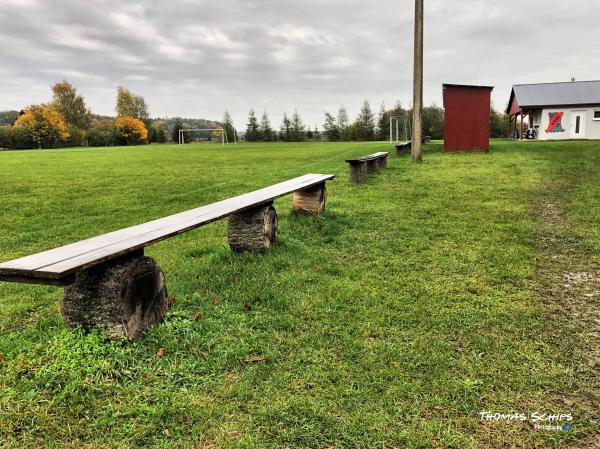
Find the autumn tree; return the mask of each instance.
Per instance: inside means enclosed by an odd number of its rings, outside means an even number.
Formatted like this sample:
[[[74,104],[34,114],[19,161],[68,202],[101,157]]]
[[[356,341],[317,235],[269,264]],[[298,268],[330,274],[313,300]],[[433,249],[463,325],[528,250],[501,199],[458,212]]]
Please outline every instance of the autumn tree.
[[[264,111],[261,119],[260,126],[260,130],[259,128],[261,139],[264,141],[269,141],[274,140],[274,132],[271,126],[269,118],[266,111]]]
[[[31,105],[16,121],[13,128],[27,135],[37,148],[49,148],[60,142],[69,138],[69,134],[62,116],[54,107],[46,104]]]
[[[245,136],[245,140],[251,142],[256,142],[261,138],[260,133],[259,126],[257,118],[253,109],[251,109],[249,113]]]
[[[145,101],[143,97],[134,95],[131,91],[121,86],[119,86],[117,90],[117,96],[116,109],[117,117],[132,117],[141,120],[144,124],[148,124],[149,120],[149,112]]]
[[[145,143],[148,137],[148,132],[143,122],[138,118],[127,116],[119,116],[115,122],[115,126],[118,138],[127,145]]]
[[[91,112],[86,106],[84,99],[70,83],[65,80],[57,83],[52,86],[53,98],[51,104],[62,116],[67,126],[81,130],[88,130],[91,123]]]

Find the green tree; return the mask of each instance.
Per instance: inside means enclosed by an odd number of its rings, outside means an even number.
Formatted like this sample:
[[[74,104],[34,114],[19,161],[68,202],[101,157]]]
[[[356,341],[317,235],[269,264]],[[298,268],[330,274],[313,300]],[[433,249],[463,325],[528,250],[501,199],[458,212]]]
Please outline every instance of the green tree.
[[[260,127],[260,136],[263,141],[270,141],[274,140],[274,132],[271,126],[269,118],[265,110],[261,118]]]
[[[325,121],[323,125],[323,133],[328,141],[335,141],[339,140],[339,129],[334,116],[328,112],[325,112]]]
[[[288,142],[292,140],[292,124],[286,113],[284,113],[284,115],[282,123],[280,129],[280,136],[282,140]]]
[[[261,135],[257,118],[253,109],[251,109],[249,113],[247,126],[246,127],[245,140],[249,142],[255,142],[260,139]]]
[[[226,110],[224,114],[223,120],[221,124],[222,127],[225,131],[227,137],[227,141],[230,142],[234,142],[236,137],[235,136],[235,130],[234,126],[233,121],[229,112]]]
[[[149,112],[145,101],[143,97],[134,95],[131,91],[121,86],[118,86],[117,93],[116,112],[118,117],[133,117],[143,121],[146,127],[149,123]]]
[[[369,102],[365,100],[362,106],[359,114],[355,122],[355,128],[354,137],[356,140],[360,140],[369,141],[374,140],[375,136],[375,119],[370,106]]]
[[[429,136],[433,139],[443,139],[444,127],[444,111],[440,106],[439,108],[434,102],[431,106],[423,108],[423,136]]]
[[[173,126],[173,130],[171,134],[171,138],[173,143],[179,143],[179,130],[184,129],[183,127],[183,123],[181,119],[177,118],[174,123]]]
[[[494,138],[498,138],[507,137],[509,132],[508,129],[508,125],[509,119],[506,113],[499,112],[495,110],[492,103],[490,110],[490,137]]]
[[[346,109],[343,105],[338,109],[337,120],[337,129],[338,139],[343,141],[348,139],[348,129],[350,120]]]
[[[65,80],[57,83],[52,86],[53,98],[51,104],[62,116],[67,126],[73,128],[80,130],[88,130],[91,124],[91,111],[87,108],[83,97],[77,94],[77,89]]]
[[[292,116],[291,123],[291,136],[292,140],[297,142],[306,140],[306,134],[305,127],[301,118],[297,110],[295,110]]]

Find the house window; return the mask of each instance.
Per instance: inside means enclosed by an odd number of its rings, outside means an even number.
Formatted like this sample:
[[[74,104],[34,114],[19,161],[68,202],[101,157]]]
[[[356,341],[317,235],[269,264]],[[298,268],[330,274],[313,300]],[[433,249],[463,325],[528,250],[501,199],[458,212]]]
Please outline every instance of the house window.
[[[600,110],[594,110],[593,119],[593,120],[598,121],[600,121]]]

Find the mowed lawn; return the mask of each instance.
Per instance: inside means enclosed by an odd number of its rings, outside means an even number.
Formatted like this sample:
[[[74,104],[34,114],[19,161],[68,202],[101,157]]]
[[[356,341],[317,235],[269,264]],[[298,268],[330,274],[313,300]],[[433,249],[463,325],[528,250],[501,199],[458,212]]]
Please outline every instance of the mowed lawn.
[[[348,184],[345,158],[391,149],[387,143],[338,143],[203,145],[0,152],[0,261],[5,261],[240,194],[307,173],[336,173],[337,179],[328,185],[327,213],[316,218],[291,215],[291,196],[276,200],[280,228],[278,244],[264,255],[231,253],[227,246],[226,219],[149,247],[145,253],[156,259],[165,272],[169,294],[177,298],[164,321],[133,343],[107,342],[99,335],[67,330],[59,314],[61,288],[0,282],[0,447],[111,448],[167,447],[308,448],[587,448],[598,442],[598,321],[581,322],[597,309],[600,288],[591,287],[600,265],[600,142],[543,143],[495,141],[490,154],[443,154],[440,142],[427,145],[424,165],[391,155],[388,169],[359,186]],[[571,431],[535,431],[532,422],[480,422],[481,411],[496,413],[572,413]],[[563,273],[588,272],[587,283],[561,297],[547,292],[563,289]]]

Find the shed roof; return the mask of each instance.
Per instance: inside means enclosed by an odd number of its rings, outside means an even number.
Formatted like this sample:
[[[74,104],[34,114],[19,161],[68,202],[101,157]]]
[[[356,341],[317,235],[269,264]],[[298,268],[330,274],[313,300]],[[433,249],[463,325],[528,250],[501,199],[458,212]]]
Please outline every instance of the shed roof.
[[[531,84],[514,85],[510,96],[509,107],[514,97],[516,97],[518,105],[522,108],[552,106],[585,105],[600,104],[600,80],[596,81],[583,81]]]

